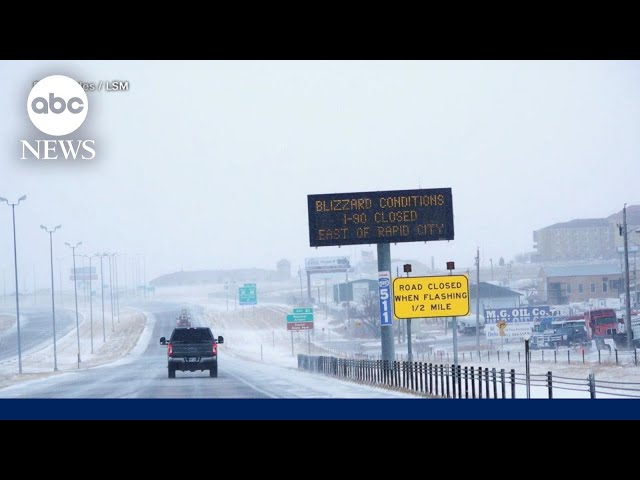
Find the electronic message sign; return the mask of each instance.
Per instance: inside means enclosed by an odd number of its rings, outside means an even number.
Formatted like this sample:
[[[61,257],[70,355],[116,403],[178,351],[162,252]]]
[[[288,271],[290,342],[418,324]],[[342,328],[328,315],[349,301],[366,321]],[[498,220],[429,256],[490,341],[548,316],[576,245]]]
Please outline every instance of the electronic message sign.
[[[310,247],[346,245],[452,240],[454,236],[453,213],[451,187],[450,188],[425,189],[308,195],[308,206]]]

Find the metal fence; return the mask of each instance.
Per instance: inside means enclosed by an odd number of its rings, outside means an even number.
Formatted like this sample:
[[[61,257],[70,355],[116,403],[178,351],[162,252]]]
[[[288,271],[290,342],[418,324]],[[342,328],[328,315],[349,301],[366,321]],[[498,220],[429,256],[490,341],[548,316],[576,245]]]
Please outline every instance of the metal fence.
[[[602,364],[633,365],[637,366],[640,359],[637,349],[631,350],[599,350],[591,352],[582,349],[576,350],[566,349],[568,350],[537,349],[529,351],[529,358],[531,362],[540,363],[567,364]],[[504,351],[496,350],[481,350],[479,351],[463,351],[458,354],[460,363],[485,362],[514,363],[525,363],[525,351],[509,350]],[[453,354],[445,351],[414,353],[413,358],[423,362],[431,362],[448,363],[453,361]],[[396,354],[396,361],[407,361],[407,354]],[[334,351],[338,355],[353,356],[353,354]],[[379,359],[379,356],[366,356],[370,359]]]
[[[618,397],[640,398],[640,383],[604,381],[596,381],[594,374],[590,374],[585,378],[575,378],[555,375],[550,371],[545,374],[529,374],[517,373],[513,368],[509,370],[478,366],[468,366],[419,362],[342,358],[330,356],[312,356],[300,354],[297,356],[299,369],[354,381],[374,386],[381,386],[398,389],[430,397],[479,399],[486,398],[527,398],[533,389],[535,397],[552,398],[560,392],[582,392],[570,395],[594,399],[599,395]]]

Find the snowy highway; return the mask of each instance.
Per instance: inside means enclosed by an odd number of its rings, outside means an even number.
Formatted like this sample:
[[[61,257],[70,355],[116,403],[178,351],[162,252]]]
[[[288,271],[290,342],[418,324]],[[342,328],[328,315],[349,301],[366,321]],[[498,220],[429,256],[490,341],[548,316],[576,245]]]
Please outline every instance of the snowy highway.
[[[21,321],[21,344],[22,354],[24,355],[31,350],[39,347],[43,344],[51,343],[52,339],[52,318],[50,308],[23,308],[20,315]],[[12,358],[17,358],[17,328],[15,324],[12,327],[0,334],[0,362]],[[60,338],[70,331],[76,324],[75,312],[71,310],[64,310],[60,309],[56,311],[56,337]],[[0,313],[4,313],[15,316],[15,312],[4,310]]]
[[[300,371],[294,368],[263,362],[248,360],[225,351],[228,341],[222,346],[219,358],[219,378],[210,378],[208,371],[192,372],[178,372],[175,380],[167,377],[166,347],[159,344],[159,337],[170,335],[181,307],[178,303],[155,303],[139,304],[139,308],[155,319],[143,333],[137,346],[128,355],[112,364],[54,375],[47,378],[19,383],[0,390],[0,398],[414,398],[418,397],[386,389],[369,387]],[[199,324],[200,310],[195,307],[190,310],[194,317],[194,324]],[[214,335],[225,334],[213,328]]]

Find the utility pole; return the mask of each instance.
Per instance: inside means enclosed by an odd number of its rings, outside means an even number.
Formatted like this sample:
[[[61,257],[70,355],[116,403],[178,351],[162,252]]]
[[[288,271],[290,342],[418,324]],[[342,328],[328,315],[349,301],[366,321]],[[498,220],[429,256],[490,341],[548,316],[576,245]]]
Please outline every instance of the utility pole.
[[[495,280],[494,279],[493,272],[493,265],[492,258],[490,258],[491,274],[491,281]]]
[[[625,272],[625,328],[627,335],[627,347],[631,350],[633,347],[633,333],[631,329],[631,318],[630,295],[630,280],[629,269],[628,246],[628,233],[627,228],[626,205],[624,203],[623,212],[623,224],[620,233],[624,233],[624,250]]]
[[[480,289],[479,285],[480,281],[480,271],[479,273],[480,265],[480,260],[479,247],[477,247],[476,265],[477,269],[476,290],[476,348],[478,352],[480,350],[479,346],[480,346],[479,338],[480,334],[479,312],[480,306],[480,292],[479,294]]]

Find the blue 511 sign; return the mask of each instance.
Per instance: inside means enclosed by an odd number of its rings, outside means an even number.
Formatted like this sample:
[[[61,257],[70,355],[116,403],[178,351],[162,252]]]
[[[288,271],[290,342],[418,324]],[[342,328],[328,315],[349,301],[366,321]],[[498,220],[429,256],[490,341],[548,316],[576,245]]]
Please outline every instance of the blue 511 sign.
[[[380,319],[380,325],[384,326],[393,325],[393,318],[391,309],[391,305],[390,284],[391,286],[390,272],[386,271],[382,272],[378,272],[379,282]]]

